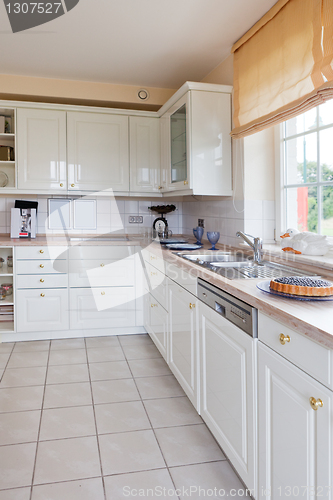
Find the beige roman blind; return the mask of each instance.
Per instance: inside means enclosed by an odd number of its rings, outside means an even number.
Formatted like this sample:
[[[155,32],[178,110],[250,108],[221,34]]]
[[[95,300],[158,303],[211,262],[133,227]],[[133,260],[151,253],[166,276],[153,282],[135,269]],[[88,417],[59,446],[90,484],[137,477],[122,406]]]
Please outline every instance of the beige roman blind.
[[[279,0],[263,18],[233,46],[234,58],[234,128],[231,135],[236,138],[244,137],[295,116],[333,97],[333,0]]]

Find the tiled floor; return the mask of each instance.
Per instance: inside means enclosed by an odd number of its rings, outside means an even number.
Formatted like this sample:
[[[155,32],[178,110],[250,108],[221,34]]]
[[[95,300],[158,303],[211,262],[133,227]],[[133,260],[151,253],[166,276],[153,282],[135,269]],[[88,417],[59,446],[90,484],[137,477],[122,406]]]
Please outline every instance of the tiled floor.
[[[115,500],[129,498],[221,498],[221,494],[208,490],[224,490],[226,495],[237,499],[245,497],[243,487],[207,428],[195,411],[161,356],[147,335],[127,335],[129,336],[26,342],[11,344],[0,344],[0,489],[0,500]]]

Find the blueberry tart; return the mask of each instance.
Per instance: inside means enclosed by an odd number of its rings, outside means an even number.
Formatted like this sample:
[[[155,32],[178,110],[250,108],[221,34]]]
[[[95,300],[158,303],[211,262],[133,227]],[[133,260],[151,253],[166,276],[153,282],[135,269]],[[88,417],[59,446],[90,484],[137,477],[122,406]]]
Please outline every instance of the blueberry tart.
[[[325,280],[315,278],[307,277],[300,277],[294,276],[292,277],[288,277],[276,278],[270,281],[270,288],[275,291],[293,295],[308,296],[328,296],[333,295],[333,283]]]

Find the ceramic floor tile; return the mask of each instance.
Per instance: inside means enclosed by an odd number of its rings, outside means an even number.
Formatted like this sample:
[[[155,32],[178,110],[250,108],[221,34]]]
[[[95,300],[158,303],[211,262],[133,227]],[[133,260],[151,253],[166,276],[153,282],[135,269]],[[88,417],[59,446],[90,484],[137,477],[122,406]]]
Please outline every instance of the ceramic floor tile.
[[[30,500],[30,494],[31,490],[30,486],[25,488],[13,489],[0,491],[0,500]]]
[[[152,469],[164,468],[165,464],[157,442],[153,433],[150,429],[145,431],[139,431],[115,434],[108,434],[99,436],[102,466],[104,475],[118,474],[129,472],[135,472]]]
[[[44,385],[46,376],[46,366],[44,367],[39,367],[17,368],[8,368],[5,372],[0,384],[0,388],[11,387],[29,386]]]
[[[104,478],[107,500],[124,500],[125,497],[134,498],[134,496],[130,494],[132,490],[138,494],[139,489],[146,494],[142,497],[151,498],[171,498],[175,499],[179,498],[175,494],[175,490],[169,473],[167,469],[161,469],[157,470],[152,470],[112,476],[108,476]],[[150,494],[151,491],[156,491],[155,495]],[[164,488],[167,493],[168,494],[164,495]]]
[[[47,385],[45,389],[44,408],[68,407],[75,406],[83,406],[92,404],[91,392],[90,383],[72,383],[70,384]]]
[[[131,370],[134,377],[146,377],[155,376],[170,375],[171,372],[167,364],[163,358],[153,358],[155,359],[133,360],[129,360],[128,362]]]
[[[98,433],[102,434],[122,432],[139,430],[152,429],[148,419],[143,404],[138,401],[136,402],[130,402],[95,405],[95,411]]]
[[[4,353],[0,353],[0,369],[4,369],[6,366],[10,357],[10,352],[6,352]]]
[[[0,354],[7,353],[11,353],[15,345],[15,343],[11,342],[12,343],[6,342],[4,343],[0,343]]]
[[[161,358],[161,355],[157,348],[152,344],[143,345],[137,344],[139,345],[123,345],[123,349],[126,357],[129,360],[140,359],[144,359]]]
[[[97,437],[83,437],[79,438],[39,442],[38,447],[36,465],[35,469],[34,484],[39,484],[84,479],[100,476],[101,472],[97,442]]]
[[[44,410],[42,415],[40,435],[39,440],[42,441],[47,440],[71,438],[78,437],[91,436],[96,434],[94,414],[92,405],[90,406],[84,406],[64,408],[50,409]]]
[[[45,485],[34,486],[32,492],[32,500],[105,500],[102,479],[100,478],[95,478],[93,479],[88,479],[77,481],[72,481],[61,483],[57,483]]]
[[[132,378],[132,375],[129,369],[128,365],[126,361],[112,361],[114,362],[109,362],[91,363],[89,366],[90,376],[92,381],[107,380],[128,378]]]
[[[144,378],[140,378],[136,379],[136,383],[139,391],[143,399],[147,399],[166,398],[171,397],[184,396],[185,394],[181,387],[173,375],[168,376],[164,376]]]
[[[112,361],[120,361],[125,360],[125,358],[121,347],[105,347],[103,348],[91,348],[87,349],[88,359],[89,363],[94,363]]]
[[[227,461],[207,463],[202,464],[178,467],[169,469],[177,489],[188,491],[191,487],[193,494],[190,498],[194,500],[202,500],[205,492],[216,489],[218,495],[210,494],[208,498],[234,498],[237,500],[251,497],[246,495],[246,489],[236,475]],[[181,498],[188,498],[185,493]],[[198,494],[200,488],[202,491]]]
[[[85,340],[87,349],[88,348],[98,348],[119,347],[119,341],[117,337],[118,336],[109,336],[107,337],[94,337],[86,338]]]
[[[43,396],[44,388],[43,386],[35,386],[33,387],[24,387],[14,388],[0,389],[0,413],[6,412],[10,412],[30,410],[36,410],[41,409]]]
[[[130,346],[143,345],[152,345],[153,343],[151,339],[148,334],[134,334],[132,335],[126,335],[118,336],[119,341],[121,345],[125,346],[126,345]]]
[[[49,366],[48,369],[46,383],[49,384],[76,383],[75,382],[89,382],[89,373],[87,364],[76,364],[74,365],[63,365]]]
[[[7,413],[0,414],[0,445],[17,444],[37,441],[41,413],[40,409],[35,411]]]
[[[84,338],[76,338],[74,339],[60,339],[52,340],[51,343],[51,351],[56,350],[77,349],[84,349],[85,347],[85,343]]]
[[[205,424],[158,429],[154,430],[168,466],[186,465],[221,460],[225,459],[224,455],[205,425]]]
[[[8,363],[8,368],[18,368],[22,367],[41,366],[46,366],[48,359],[48,351],[37,351],[35,352],[21,352],[12,354]]]
[[[50,352],[49,362],[49,366],[60,365],[66,365],[83,364],[87,362],[86,349],[68,349],[66,350],[54,350]]]
[[[25,444],[19,444],[2,447],[0,455],[0,485],[1,489],[6,489],[22,487],[31,485],[37,443],[29,443]]]
[[[108,403],[130,401],[136,401],[141,399],[135,385],[134,381],[130,379],[122,379],[120,380],[115,380],[92,382],[92,387],[94,402],[95,404]]]
[[[17,342],[16,344],[13,351],[14,353],[21,352],[29,352],[44,351],[48,351],[50,347],[50,341],[48,340],[40,340],[42,341],[37,341]]]
[[[180,397],[178,398],[157,399],[151,400],[146,400],[144,404],[152,425],[155,428],[178,426],[203,423],[202,420],[187,397]]]

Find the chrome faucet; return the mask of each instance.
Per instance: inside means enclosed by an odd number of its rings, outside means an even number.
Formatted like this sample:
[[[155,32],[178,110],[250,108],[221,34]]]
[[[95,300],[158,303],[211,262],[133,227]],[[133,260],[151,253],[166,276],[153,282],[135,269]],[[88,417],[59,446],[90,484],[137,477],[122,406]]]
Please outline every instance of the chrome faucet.
[[[251,235],[241,232],[243,231],[238,231],[236,234],[237,237],[242,237],[243,240],[253,249],[254,255],[254,260],[257,264],[261,264],[262,256],[262,239],[259,237],[255,237]],[[249,238],[253,238],[252,242]]]

